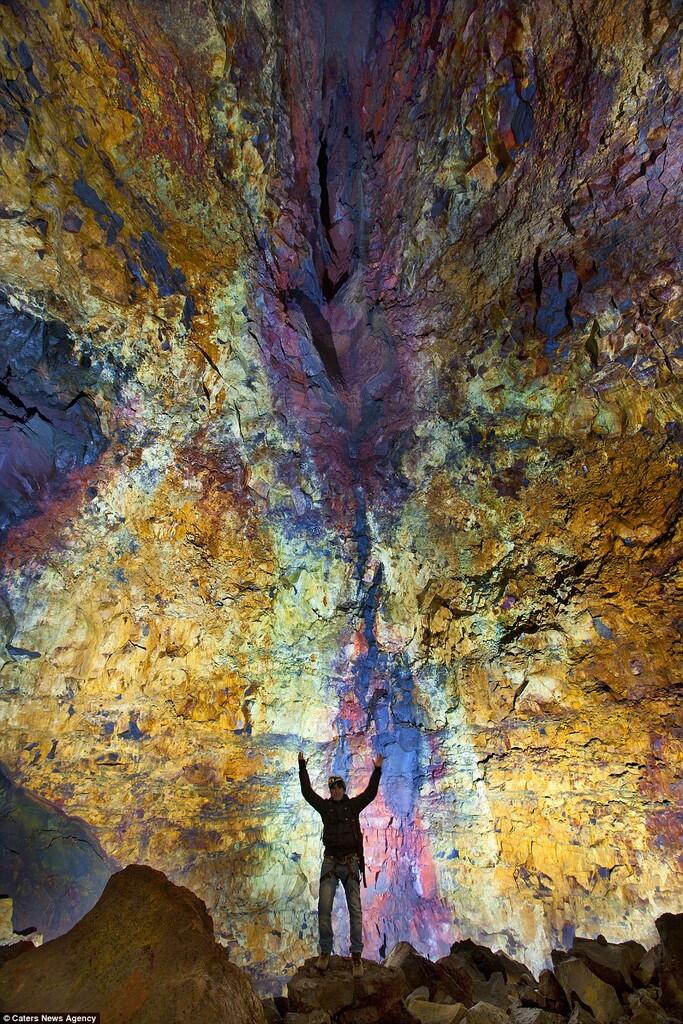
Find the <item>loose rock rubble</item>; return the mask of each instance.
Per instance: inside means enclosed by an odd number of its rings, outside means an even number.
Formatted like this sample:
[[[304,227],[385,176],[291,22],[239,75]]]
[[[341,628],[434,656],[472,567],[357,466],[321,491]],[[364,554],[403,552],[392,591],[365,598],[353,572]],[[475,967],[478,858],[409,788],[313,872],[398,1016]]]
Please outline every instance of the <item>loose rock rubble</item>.
[[[663,942],[649,950],[635,941],[609,943],[602,935],[594,939],[576,936],[570,950],[552,950],[553,971],[544,970],[537,981],[525,965],[468,939],[454,943],[449,955],[433,963],[407,942],[397,943],[381,965],[366,961],[364,979],[351,979],[350,961],[333,956],[328,972],[319,972],[314,959],[306,961],[290,981],[287,1004],[278,1008],[273,1000],[267,1000],[267,1024],[410,1024],[589,1024],[670,1024],[683,1019],[678,1008],[683,985],[682,955],[683,915],[666,914],[656,922]]]

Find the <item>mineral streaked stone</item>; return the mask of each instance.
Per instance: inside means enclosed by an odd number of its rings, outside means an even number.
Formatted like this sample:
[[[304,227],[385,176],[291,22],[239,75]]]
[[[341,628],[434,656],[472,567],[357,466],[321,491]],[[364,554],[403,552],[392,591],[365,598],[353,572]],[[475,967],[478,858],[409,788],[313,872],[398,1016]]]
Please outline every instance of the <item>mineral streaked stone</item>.
[[[332,766],[363,786],[375,750],[387,755],[381,797],[367,812],[366,949],[376,956],[403,938],[436,958],[465,933],[541,968],[550,948],[582,934],[655,942],[652,920],[680,902],[680,824],[676,817],[678,619],[680,352],[676,197],[681,181],[676,20],[667,4],[607,5],[581,13],[543,1],[529,13],[510,3],[449,6],[246,2],[240,5],[57,3],[3,9],[0,280],[17,312],[66,324],[108,447],[57,495],[26,479],[33,515],[16,524],[4,544],[1,622],[3,648],[1,754],[18,783],[89,826],[111,860],[148,861],[201,892],[235,961],[281,977],[314,950],[318,821],[299,801],[295,750],[305,745],[319,786]]]

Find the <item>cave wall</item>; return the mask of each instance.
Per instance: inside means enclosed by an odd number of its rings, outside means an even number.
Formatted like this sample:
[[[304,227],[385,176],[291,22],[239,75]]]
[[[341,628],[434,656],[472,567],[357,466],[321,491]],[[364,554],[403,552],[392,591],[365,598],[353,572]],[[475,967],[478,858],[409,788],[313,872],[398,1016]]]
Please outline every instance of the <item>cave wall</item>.
[[[674,3],[489,0],[243,0],[239,1],[11,0],[0,8],[0,243],[1,713],[0,755],[15,784],[78,825],[109,863],[147,862],[203,897],[234,959],[264,978],[286,972],[315,946],[319,821],[297,792],[296,751],[304,747],[318,788],[331,768],[363,787],[376,752],[386,756],[381,795],[366,813],[366,952],[376,956],[404,938],[434,957],[462,934],[502,947],[537,968],[573,931],[654,942],[654,917],[682,907],[680,739],[681,361],[679,264],[681,135],[678,27]],[[19,913],[49,935],[39,882],[20,886]],[[26,877],[38,875],[28,842]]]

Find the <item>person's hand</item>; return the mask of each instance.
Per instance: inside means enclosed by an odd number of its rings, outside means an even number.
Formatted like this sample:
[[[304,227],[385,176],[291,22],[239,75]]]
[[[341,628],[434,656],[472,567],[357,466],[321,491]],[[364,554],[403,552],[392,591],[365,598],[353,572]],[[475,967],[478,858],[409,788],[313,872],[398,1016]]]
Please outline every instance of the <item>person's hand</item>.
[[[377,768],[381,768],[384,760],[384,756],[380,754],[375,757],[373,762],[375,767]]]
[[[298,761],[300,766],[306,766],[306,760],[302,751],[298,751]]]

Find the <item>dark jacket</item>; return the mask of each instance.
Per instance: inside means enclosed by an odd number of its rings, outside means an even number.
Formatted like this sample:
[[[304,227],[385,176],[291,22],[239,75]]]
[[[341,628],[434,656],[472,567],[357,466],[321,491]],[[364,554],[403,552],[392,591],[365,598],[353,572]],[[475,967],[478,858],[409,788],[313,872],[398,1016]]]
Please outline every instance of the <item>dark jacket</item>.
[[[337,856],[345,856],[354,852],[361,852],[359,815],[376,797],[381,776],[381,767],[375,767],[372,773],[367,787],[362,793],[350,798],[345,794],[341,801],[335,801],[331,798],[324,798],[313,791],[306,766],[299,764],[299,778],[303,797],[321,815],[323,822],[323,843],[326,855]]]

